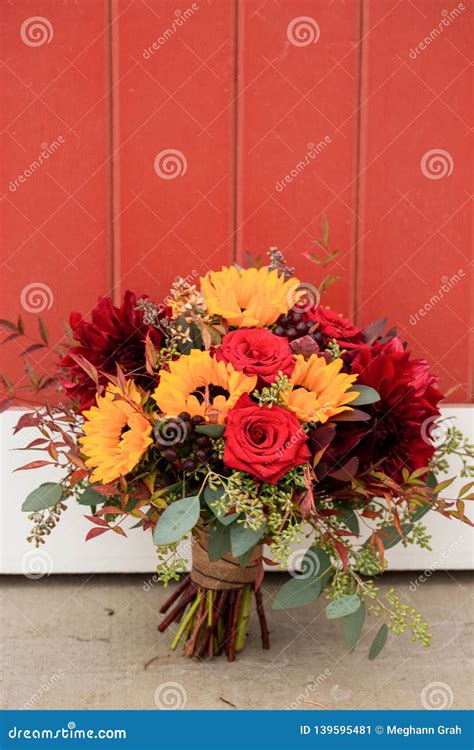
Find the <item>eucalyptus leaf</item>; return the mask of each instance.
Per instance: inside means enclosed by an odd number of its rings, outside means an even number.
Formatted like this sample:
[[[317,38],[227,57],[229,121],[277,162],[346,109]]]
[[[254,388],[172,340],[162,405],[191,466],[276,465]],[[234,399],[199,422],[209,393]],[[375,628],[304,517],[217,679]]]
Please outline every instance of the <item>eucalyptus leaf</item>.
[[[77,501],[80,505],[95,506],[105,502],[106,497],[97,492],[90,487],[87,487],[83,493],[79,496]]]
[[[42,484],[30,493],[22,504],[21,510],[25,512],[39,511],[53,506],[59,503],[62,497],[63,493],[61,485],[56,483],[48,482],[43,484]]]
[[[243,524],[233,524],[230,529],[230,534],[232,554],[235,557],[239,557],[255,546],[260,540],[264,534],[267,526],[263,523],[256,532],[251,527],[245,528]]]
[[[383,648],[387,639],[388,633],[388,628],[386,624],[383,624],[380,628],[375,637],[370,648],[369,653],[369,660],[375,659]]]
[[[290,609],[308,604],[316,600],[324,589],[334,569],[329,557],[325,551],[314,545],[308,549],[301,563],[301,573],[283,585],[277,594],[272,606],[273,609]]]
[[[326,615],[328,619],[337,619],[351,614],[357,610],[361,606],[361,601],[357,594],[352,594],[350,595],[346,595],[339,599],[331,601],[326,608]]]
[[[195,432],[212,438],[219,438],[224,434],[225,430],[225,425],[217,424],[204,424],[195,426]]]
[[[358,536],[360,532],[359,523],[357,515],[354,510],[349,510],[345,512],[344,517],[342,517],[345,524],[352,533]]]
[[[154,532],[153,538],[156,545],[168,545],[179,541],[188,532],[194,527],[198,520],[200,512],[200,505],[199,496],[192,496],[175,501],[168,506],[163,513],[157,523]]]
[[[222,558],[230,549],[230,531],[228,527],[223,525],[217,521],[211,526],[208,539],[208,556],[210,561],[213,562]]]
[[[321,580],[316,577],[305,578],[307,577],[293,578],[286,582],[278,592],[272,606],[273,609],[290,609],[306,605],[316,600],[322,591]]]
[[[356,645],[360,637],[365,620],[366,610],[365,604],[363,601],[356,611],[342,618],[343,629],[344,635],[348,648],[352,650]]]
[[[350,392],[357,392],[358,394],[357,398],[350,402],[350,406],[358,406],[371,404],[380,401],[380,396],[377,391],[373,388],[369,386],[361,385],[357,385]]]

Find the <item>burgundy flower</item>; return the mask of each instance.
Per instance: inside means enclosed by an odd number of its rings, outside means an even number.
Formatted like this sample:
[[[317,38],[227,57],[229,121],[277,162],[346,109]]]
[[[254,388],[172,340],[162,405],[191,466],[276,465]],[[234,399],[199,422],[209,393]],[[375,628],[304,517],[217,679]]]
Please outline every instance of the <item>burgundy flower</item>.
[[[267,329],[247,329],[243,328],[231,332],[224,336],[221,347],[217,355],[232,364],[234,368],[249,376],[256,375],[267,383],[273,382],[279,371],[289,376],[294,369],[294,358],[288,340],[277,336]]]
[[[263,481],[274,484],[292,468],[306,462],[310,456],[306,441],[306,435],[293,413],[277,405],[260,407],[250,399],[249,395],[243,395],[234,408],[230,410],[227,416],[225,435],[224,463],[227,467],[246,472]]]
[[[352,372],[358,373],[357,384],[371,386],[380,394],[380,401],[362,408],[370,414],[371,418],[369,422],[342,423],[337,425],[336,435],[324,458],[340,467],[352,456],[360,458],[360,468],[365,468],[372,463],[380,462],[380,468],[397,481],[401,479],[404,466],[410,471],[427,466],[435,449],[429,438],[429,424],[440,415],[438,405],[443,396],[437,389],[437,378],[430,374],[427,361],[410,358],[410,353],[405,351],[400,340],[396,337],[387,342],[363,347],[357,354],[352,363]]]
[[[69,323],[78,345],[71,348],[60,364],[67,372],[61,383],[68,394],[73,398],[79,399],[81,411],[89,407],[94,401],[96,393],[95,384],[74,359],[71,355],[82,356],[97,368],[101,384],[105,385],[108,381],[102,373],[116,374],[117,362],[125,373],[132,376],[136,384],[149,387],[152,381],[145,371],[145,341],[148,331],[154,345],[159,348],[162,343],[162,335],[158,330],[143,323],[143,312],[136,310],[137,299],[134,293],[126,291],[121,307],[114,306],[110,297],[100,297],[91,314],[92,322],[87,322],[78,311],[71,313]]]

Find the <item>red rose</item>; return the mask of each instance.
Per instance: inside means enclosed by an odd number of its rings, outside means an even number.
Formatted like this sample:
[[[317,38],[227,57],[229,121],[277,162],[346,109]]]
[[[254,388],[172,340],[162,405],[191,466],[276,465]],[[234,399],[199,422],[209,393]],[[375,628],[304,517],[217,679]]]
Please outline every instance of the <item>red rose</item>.
[[[249,473],[263,481],[274,484],[293,467],[305,463],[310,455],[306,442],[306,435],[294,414],[279,406],[259,406],[252,401],[248,395],[243,395],[227,416],[225,438],[224,463],[228,467]]]
[[[229,333],[223,338],[220,351],[217,356],[232,364],[235,369],[244,373],[248,376],[256,375],[262,380],[268,383],[273,382],[279,371],[289,376],[294,369],[294,359],[288,340],[275,335],[267,329],[239,329]]]
[[[341,348],[347,349],[358,348],[366,343],[363,334],[363,329],[355,325],[341,315],[337,313],[327,306],[320,306],[316,309],[308,313],[308,319],[314,323],[318,323],[317,332],[321,334],[322,343],[326,344],[330,340],[335,339]]]

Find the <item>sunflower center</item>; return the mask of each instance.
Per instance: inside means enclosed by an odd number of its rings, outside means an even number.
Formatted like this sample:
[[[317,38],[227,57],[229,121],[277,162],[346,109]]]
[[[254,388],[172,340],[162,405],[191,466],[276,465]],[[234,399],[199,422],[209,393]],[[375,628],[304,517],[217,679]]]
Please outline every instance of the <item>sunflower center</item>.
[[[214,399],[218,396],[223,396],[228,399],[229,395],[229,391],[217,385],[210,384],[208,385],[201,386],[194,390],[191,395],[192,395],[198,400],[200,404],[205,403],[212,403]]]

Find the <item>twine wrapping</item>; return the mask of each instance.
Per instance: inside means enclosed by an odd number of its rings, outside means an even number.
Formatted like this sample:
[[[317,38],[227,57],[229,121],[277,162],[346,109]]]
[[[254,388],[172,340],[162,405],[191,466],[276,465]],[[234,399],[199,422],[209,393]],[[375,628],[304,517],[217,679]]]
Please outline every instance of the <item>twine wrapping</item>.
[[[250,556],[247,566],[242,567],[238,559],[227,553],[219,560],[211,562],[208,557],[207,547],[208,535],[205,531],[199,534],[199,539],[193,541],[191,578],[194,584],[207,589],[220,590],[238,589],[249,583],[253,583],[256,579],[262,554],[262,544],[255,548]]]

